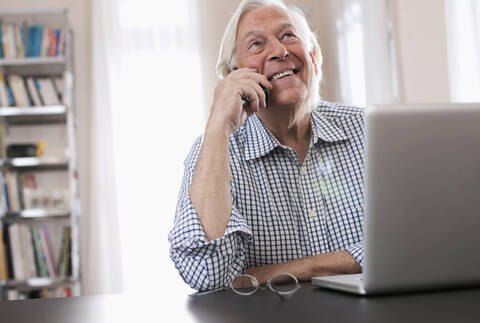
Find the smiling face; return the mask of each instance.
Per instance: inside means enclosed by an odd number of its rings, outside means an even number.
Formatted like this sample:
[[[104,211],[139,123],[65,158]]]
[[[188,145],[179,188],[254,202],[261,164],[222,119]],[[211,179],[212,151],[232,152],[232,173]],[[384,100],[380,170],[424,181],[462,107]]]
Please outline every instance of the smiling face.
[[[283,9],[276,7],[262,7],[247,12],[242,15],[237,27],[235,56],[238,67],[248,67],[257,69],[258,73],[265,75],[274,86],[270,94],[271,98],[270,105],[294,107],[307,96],[309,69],[307,60],[311,59],[296,31],[291,20]]]

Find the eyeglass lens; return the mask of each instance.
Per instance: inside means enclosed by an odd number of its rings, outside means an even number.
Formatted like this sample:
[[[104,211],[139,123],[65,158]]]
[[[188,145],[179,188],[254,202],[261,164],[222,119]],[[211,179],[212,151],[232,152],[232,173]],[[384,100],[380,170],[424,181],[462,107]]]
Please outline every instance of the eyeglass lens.
[[[281,293],[288,293],[293,292],[297,289],[298,283],[298,282],[293,275],[287,274],[278,274],[280,275],[273,276],[270,280],[270,287],[274,292]]]
[[[256,292],[258,288],[259,285],[257,280],[255,277],[248,275],[241,275],[234,279],[234,280],[231,285],[231,288],[237,293],[243,295],[250,295]]]

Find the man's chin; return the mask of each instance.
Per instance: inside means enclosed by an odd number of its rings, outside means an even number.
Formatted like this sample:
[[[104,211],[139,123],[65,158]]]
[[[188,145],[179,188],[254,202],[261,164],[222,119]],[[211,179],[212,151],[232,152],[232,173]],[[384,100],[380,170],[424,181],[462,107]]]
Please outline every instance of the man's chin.
[[[283,98],[282,97],[278,98],[273,102],[272,103],[280,108],[289,109],[294,109],[300,106],[306,96],[302,95],[296,94],[298,95],[293,95]]]

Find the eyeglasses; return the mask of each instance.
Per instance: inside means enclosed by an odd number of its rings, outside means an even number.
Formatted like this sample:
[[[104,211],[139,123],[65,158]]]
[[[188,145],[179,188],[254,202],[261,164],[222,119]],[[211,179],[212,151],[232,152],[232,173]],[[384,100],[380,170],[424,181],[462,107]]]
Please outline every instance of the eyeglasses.
[[[283,300],[290,298],[301,286],[295,276],[289,273],[281,273],[275,275],[268,279],[267,283],[267,287],[262,287],[254,276],[246,274],[240,275],[233,280],[229,288],[223,288],[215,290],[195,293],[191,296],[197,296],[214,293],[222,290],[231,289],[236,293],[243,296],[248,296],[254,294],[260,289],[269,289],[276,294]]]

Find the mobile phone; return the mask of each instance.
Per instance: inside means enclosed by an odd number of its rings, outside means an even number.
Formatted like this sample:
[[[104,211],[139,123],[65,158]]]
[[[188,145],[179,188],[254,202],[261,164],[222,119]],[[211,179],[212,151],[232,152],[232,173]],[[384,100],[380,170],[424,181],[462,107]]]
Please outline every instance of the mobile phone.
[[[267,88],[260,84],[260,85],[263,90],[265,94],[265,101],[266,105],[265,108],[267,108],[269,104],[269,90]]]
[[[265,108],[267,108],[269,104],[269,93],[268,89],[264,87],[264,86],[260,84],[260,85],[263,90],[265,94],[265,101],[266,105]],[[244,102],[248,104],[249,104],[249,101],[247,97],[243,96],[241,97]]]
[[[269,104],[269,90],[265,87],[263,85],[259,84],[263,90],[265,94],[265,102],[266,104],[265,108],[267,108]],[[246,103],[248,104],[249,102],[247,97],[242,96],[242,100]],[[234,66],[233,70],[237,70],[239,68],[235,67]]]

